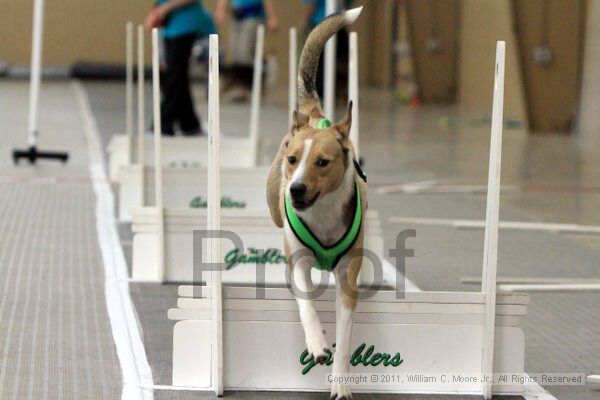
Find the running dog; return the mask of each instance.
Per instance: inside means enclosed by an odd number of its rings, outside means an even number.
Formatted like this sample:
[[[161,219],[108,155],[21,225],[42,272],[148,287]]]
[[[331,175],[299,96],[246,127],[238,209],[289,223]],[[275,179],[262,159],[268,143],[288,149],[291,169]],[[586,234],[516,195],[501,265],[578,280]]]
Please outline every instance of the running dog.
[[[349,372],[350,344],[353,311],[356,307],[358,294],[357,279],[362,264],[363,226],[366,207],[365,179],[356,158],[349,136],[352,120],[352,103],[350,102],[345,116],[334,125],[323,115],[315,84],[319,58],[326,41],[338,31],[355,22],[362,11],[360,7],[330,16],[314,28],[306,40],[299,62],[298,85],[298,111],[294,111],[292,128],[283,139],[271,167],[267,184],[267,199],[272,219],[277,226],[284,229],[284,247],[293,280],[293,288],[305,334],[307,350],[317,362],[324,363],[331,353],[311,297],[314,289],[310,271],[314,267],[332,272],[336,280],[336,341],[333,374],[343,374]],[[350,389],[345,385],[336,383],[331,386],[331,400],[351,399]]]

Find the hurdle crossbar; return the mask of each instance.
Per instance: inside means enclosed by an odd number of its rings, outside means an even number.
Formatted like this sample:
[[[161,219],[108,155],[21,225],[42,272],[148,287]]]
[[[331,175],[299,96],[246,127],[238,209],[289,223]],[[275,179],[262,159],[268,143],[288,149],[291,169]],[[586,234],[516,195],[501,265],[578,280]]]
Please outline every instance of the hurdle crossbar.
[[[153,94],[154,155],[155,181],[155,206],[159,216],[157,256],[158,260],[159,278],[161,282],[165,281],[164,239],[164,216],[162,178],[162,132],[160,102],[160,78],[158,29],[154,28],[152,31],[152,72]]]
[[[493,101],[491,135],[489,169],[486,214],[486,218],[482,282],[482,292],[486,294],[486,299],[483,340],[482,363],[482,376],[489,377],[493,372],[496,306],[497,263],[499,220],[499,212],[501,165],[502,136],[504,86],[505,60],[505,41],[497,41]],[[485,399],[488,400],[492,398],[492,383],[484,379],[482,386],[482,393]]]
[[[207,231],[217,232],[221,229],[220,180],[220,116],[219,93],[219,36],[214,34],[209,37],[209,113],[208,119],[209,133],[207,207]],[[211,356],[212,383],[216,396],[223,396],[223,348],[222,325],[222,289],[221,272],[219,267],[221,258],[221,242],[214,234],[208,240],[209,251],[208,255],[209,263],[213,266],[211,272],[212,283],[211,290],[212,299],[211,306],[212,337]],[[259,37],[264,36],[264,28],[259,28]]]
[[[260,124],[260,113],[262,89],[263,61],[264,47],[264,25],[260,24],[257,28],[257,36],[254,61],[253,78],[251,101],[250,132],[251,149],[252,159],[255,165],[257,165],[258,149],[258,136]]]

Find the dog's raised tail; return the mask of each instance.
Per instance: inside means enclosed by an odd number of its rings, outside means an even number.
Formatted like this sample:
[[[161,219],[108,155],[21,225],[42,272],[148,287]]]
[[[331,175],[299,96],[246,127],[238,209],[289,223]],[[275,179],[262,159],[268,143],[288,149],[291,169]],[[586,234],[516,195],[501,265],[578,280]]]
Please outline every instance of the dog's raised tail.
[[[297,83],[298,103],[299,111],[309,116],[316,107],[322,114],[319,99],[316,88],[316,77],[319,59],[326,42],[335,34],[340,30],[349,25],[353,24],[358,18],[362,11],[362,6],[334,14],[328,17],[318,24],[310,33],[304,45],[299,62]]]

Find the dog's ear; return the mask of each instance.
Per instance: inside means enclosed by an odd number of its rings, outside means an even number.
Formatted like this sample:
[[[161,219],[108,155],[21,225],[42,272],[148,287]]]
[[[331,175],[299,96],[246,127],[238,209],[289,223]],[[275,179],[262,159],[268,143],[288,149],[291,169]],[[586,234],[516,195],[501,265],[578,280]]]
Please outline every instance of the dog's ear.
[[[294,110],[292,117],[292,125],[291,130],[292,134],[294,134],[309,123],[309,116],[306,115],[296,110]]]
[[[343,118],[336,123],[333,128],[338,131],[342,138],[344,140],[348,139],[351,127],[352,121],[352,115],[353,103],[351,100],[348,104],[348,107],[346,113]]]

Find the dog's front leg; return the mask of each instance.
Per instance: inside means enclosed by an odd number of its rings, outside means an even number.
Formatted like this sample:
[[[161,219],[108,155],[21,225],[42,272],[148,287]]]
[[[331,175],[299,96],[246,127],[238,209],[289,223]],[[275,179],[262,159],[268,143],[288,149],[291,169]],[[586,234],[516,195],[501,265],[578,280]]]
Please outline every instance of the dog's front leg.
[[[350,352],[352,324],[352,314],[356,306],[357,296],[356,287],[354,283],[349,283],[347,270],[340,268],[335,272],[336,280],[336,343],[333,366],[333,376],[340,376],[349,373],[350,361]],[[347,400],[352,398],[350,389],[347,385],[334,382],[331,388],[331,400]]]
[[[311,277],[311,271],[314,260],[309,257],[305,257],[294,264],[292,268],[294,281],[292,286],[298,305],[301,321],[305,334],[307,350],[314,358],[318,363],[323,363],[329,358],[330,352],[323,330],[312,300],[313,292],[313,283]]]

